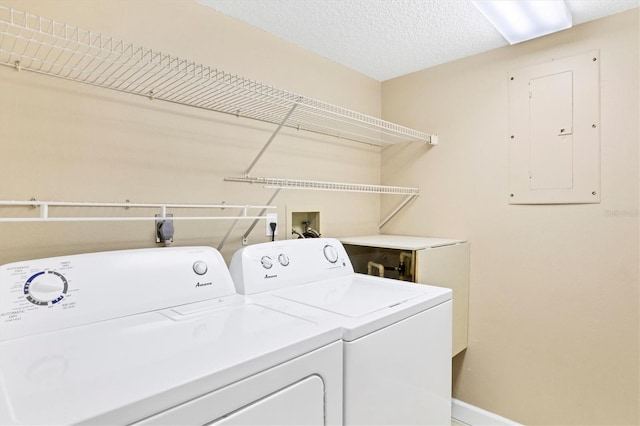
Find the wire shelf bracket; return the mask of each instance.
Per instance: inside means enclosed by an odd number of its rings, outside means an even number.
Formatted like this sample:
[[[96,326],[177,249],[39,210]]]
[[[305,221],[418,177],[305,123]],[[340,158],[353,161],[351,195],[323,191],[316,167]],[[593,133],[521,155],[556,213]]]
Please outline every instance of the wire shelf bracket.
[[[387,223],[403,208],[410,202],[417,197],[418,194],[409,194],[398,206],[381,221],[377,228],[378,233],[379,232],[383,226]]]
[[[280,123],[266,143],[254,159],[250,165],[245,172],[245,176],[250,176],[250,172],[262,156],[266,151],[282,128],[286,123],[289,119],[292,114],[295,110],[298,104],[293,104],[293,105],[287,114]]]

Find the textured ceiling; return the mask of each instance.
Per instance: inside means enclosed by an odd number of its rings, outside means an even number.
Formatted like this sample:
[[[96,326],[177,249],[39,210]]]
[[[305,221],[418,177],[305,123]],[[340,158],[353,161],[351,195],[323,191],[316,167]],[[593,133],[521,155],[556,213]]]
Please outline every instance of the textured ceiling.
[[[506,41],[488,22],[469,0],[197,0],[199,2],[306,49],[378,80],[382,81],[443,63],[507,45]],[[640,0],[567,0],[566,3],[573,17],[573,26],[639,6]]]

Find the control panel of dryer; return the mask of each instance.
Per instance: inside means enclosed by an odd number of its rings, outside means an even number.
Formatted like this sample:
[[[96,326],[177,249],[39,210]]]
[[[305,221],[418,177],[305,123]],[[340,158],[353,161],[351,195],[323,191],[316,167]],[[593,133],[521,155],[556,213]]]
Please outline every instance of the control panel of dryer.
[[[68,327],[225,296],[236,293],[227,268],[219,252],[211,247],[176,247],[118,251],[67,256],[19,262],[0,266],[0,340],[8,339]]]
[[[338,240],[329,238],[309,238],[307,239],[295,239],[252,245],[244,247],[235,253],[230,264],[230,271],[238,292],[242,294],[254,294],[286,287],[308,283],[313,281],[334,278],[354,273],[352,265],[344,248]]]

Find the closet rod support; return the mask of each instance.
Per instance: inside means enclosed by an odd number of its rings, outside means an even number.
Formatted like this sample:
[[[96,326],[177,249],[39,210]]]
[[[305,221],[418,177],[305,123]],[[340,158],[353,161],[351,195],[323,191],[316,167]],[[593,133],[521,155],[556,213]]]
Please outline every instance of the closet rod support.
[[[298,106],[298,103],[294,103],[290,110],[280,123],[267,142],[263,147],[256,157],[245,172],[245,176],[249,176],[251,171],[255,165],[259,160],[270,145],[273,141],[279,132],[289,119],[292,114]]]
[[[217,248],[218,251],[221,251],[225,244],[229,236],[233,231],[236,227],[240,219],[236,218],[221,241],[220,242]]]
[[[241,218],[240,216],[236,218],[223,238],[217,247],[218,251],[221,251],[225,244],[228,238],[233,231],[235,229]],[[242,216],[247,216],[247,210],[246,207],[243,211]],[[263,211],[266,211],[266,208],[264,208]],[[255,221],[257,222],[257,218]]]

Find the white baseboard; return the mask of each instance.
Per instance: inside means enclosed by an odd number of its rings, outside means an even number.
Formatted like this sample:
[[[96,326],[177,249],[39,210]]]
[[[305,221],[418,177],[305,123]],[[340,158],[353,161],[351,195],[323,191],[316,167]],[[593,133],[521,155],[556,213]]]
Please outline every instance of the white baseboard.
[[[454,398],[452,400],[452,417],[457,420],[463,423],[474,426],[523,426],[518,423],[511,420],[490,412]]]

